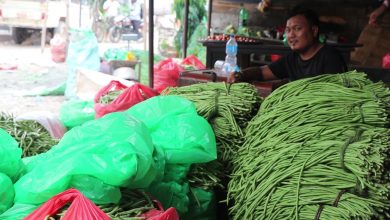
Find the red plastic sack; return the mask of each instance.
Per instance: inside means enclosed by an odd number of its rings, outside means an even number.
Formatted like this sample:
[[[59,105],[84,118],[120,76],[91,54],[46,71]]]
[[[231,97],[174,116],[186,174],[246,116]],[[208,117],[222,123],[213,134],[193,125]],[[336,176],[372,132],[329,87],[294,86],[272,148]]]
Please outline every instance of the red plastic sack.
[[[120,81],[113,80],[107,85],[101,89],[99,91],[96,95],[94,100],[95,118],[99,118],[109,113],[114,112],[124,111],[128,109],[132,106],[149,98],[150,98],[160,94],[148,87],[141,84],[137,83],[129,87],[119,82]],[[110,91],[114,91],[117,90],[124,90],[116,99],[109,104],[103,104],[99,103],[100,98]]]
[[[166,88],[169,87],[176,87],[180,72],[184,71],[184,69],[171,58],[167,58],[167,59],[161,61],[157,64],[154,67],[154,79],[153,83],[154,85],[154,89],[160,93]]]
[[[181,62],[181,65],[186,65],[193,66],[197,69],[199,70],[200,69],[206,69],[206,67],[195,55],[191,55],[187,57]]]
[[[385,68],[390,68],[390,53],[389,53],[385,55],[382,60],[382,67]]]
[[[61,63],[65,61],[66,59],[66,42],[65,38],[60,36],[61,35],[56,34],[50,41],[50,49],[52,57],[52,60],[57,63]]]
[[[79,191],[75,189],[69,189],[53,197],[33,212],[23,219],[26,220],[31,220],[46,219],[47,216],[52,216],[56,214],[63,207],[68,203],[71,203],[61,220],[73,220],[77,219],[90,220],[110,220],[110,217],[101,210],[93,203],[89,200]]]
[[[142,214],[140,217],[146,217],[147,219],[148,220],[179,220],[179,216],[175,208],[172,207],[168,208],[165,212],[164,210],[161,203],[159,201],[155,200],[152,201],[157,205],[158,209],[153,209],[147,212]]]

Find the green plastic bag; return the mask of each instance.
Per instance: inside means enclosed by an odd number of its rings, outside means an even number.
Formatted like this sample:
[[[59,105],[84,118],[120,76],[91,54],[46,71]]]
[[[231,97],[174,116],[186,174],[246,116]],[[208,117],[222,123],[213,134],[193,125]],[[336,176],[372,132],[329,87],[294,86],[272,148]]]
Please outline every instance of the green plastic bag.
[[[9,176],[14,183],[17,180],[24,170],[24,165],[21,158],[22,154],[22,150],[18,145],[17,141],[10,135],[5,131],[2,129],[0,129],[0,172]]]
[[[188,173],[189,169],[189,165],[183,164],[170,164],[166,166],[165,173],[164,177],[162,181],[155,182],[149,187],[148,191],[161,202],[164,207],[164,209],[168,209],[170,207],[175,207],[179,214],[182,215],[188,212],[189,206],[189,199],[188,195],[189,191],[189,184],[186,177]]]
[[[74,188],[79,190],[80,192],[94,203],[97,204],[105,204],[114,203],[114,204],[118,203],[121,198],[121,193],[119,187],[106,184],[99,179],[92,176],[84,175],[74,175],[70,183],[70,188]]]
[[[73,99],[65,102],[61,105],[60,112],[60,119],[63,124],[69,129],[80,125],[95,118],[94,104],[93,100],[91,101],[86,101]]]
[[[165,152],[167,163],[173,164],[182,163],[186,164],[195,163],[205,163],[216,159],[216,145],[214,133],[209,123],[202,117],[197,114],[195,106],[191,101],[178,96],[156,96],[135,105],[128,110],[126,112],[145,123],[151,134],[154,144],[162,148]]]
[[[189,195],[190,202],[189,206],[191,207],[188,211],[184,216],[181,216],[181,219],[186,220],[194,220],[192,219],[201,220],[216,220],[217,218],[217,211],[216,213],[217,207],[217,203],[215,193],[211,191],[207,191],[200,188],[190,188],[190,197]]]
[[[33,212],[39,206],[35,205],[27,204],[22,204],[16,203],[9,209],[0,215],[0,220],[21,220],[29,214]]]
[[[15,194],[12,181],[11,180],[8,176],[2,173],[0,173],[0,214],[1,214],[10,208],[13,204],[13,202]]]
[[[65,95],[70,98],[77,98],[77,69],[82,68],[90,70],[99,71],[100,67],[99,45],[95,36],[92,30],[74,29],[70,29],[70,42],[68,46],[66,62],[68,69],[68,74],[65,91]]]
[[[87,122],[68,131],[57,145],[45,153],[34,159],[35,164],[32,169],[18,180],[14,185],[16,194],[15,199],[16,202],[29,204],[39,204],[45,202],[53,196],[69,188],[71,180],[75,184],[76,179],[71,179],[76,175],[86,175],[96,177],[104,183],[112,186],[136,188],[144,188],[148,187],[158,173],[153,156],[155,151],[148,131],[145,125],[128,114],[121,112],[116,112],[107,115],[99,119]]]

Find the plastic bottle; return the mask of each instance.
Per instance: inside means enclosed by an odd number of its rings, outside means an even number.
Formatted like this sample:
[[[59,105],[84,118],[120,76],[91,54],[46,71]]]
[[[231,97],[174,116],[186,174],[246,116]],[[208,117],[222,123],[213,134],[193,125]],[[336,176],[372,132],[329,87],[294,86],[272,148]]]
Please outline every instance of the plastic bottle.
[[[237,70],[237,55],[238,45],[234,37],[234,35],[230,35],[230,38],[226,44],[226,55],[224,64],[223,69],[224,75],[227,76],[231,73]]]
[[[248,17],[249,19],[249,13],[247,9],[245,8],[243,3],[240,4],[239,19],[239,27],[247,27]]]

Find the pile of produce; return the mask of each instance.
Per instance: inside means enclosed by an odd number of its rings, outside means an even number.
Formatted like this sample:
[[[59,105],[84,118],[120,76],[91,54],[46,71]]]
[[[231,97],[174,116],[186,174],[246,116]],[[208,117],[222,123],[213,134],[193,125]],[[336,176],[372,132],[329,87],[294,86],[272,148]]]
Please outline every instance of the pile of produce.
[[[365,73],[353,72],[321,76],[295,81],[280,87],[264,100],[257,115],[247,127],[245,143],[239,150],[233,162],[234,168],[228,187],[228,194],[231,207],[229,212],[234,219],[319,219],[323,220],[346,219],[390,219],[390,173],[389,169],[390,159],[390,132],[389,128],[390,98],[390,90],[382,83],[374,83],[367,79]]]
[[[237,42],[253,43],[260,42],[260,40],[252,37],[243,36],[239,35],[236,35],[235,38]],[[224,41],[228,41],[230,37],[229,35],[225,34],[220,34],[218,35],[209,36],[208,35],[207,40]]]
[[[227,174],[231,172],[231,162],[238,149],[243,143],[244,133],[243,129],[247,126],[247,124],[257,112],[261,101],[259,96],[255,87],[247,83],[237,83],[233,84],[219,83],[202,83],[182,87],[170,88],[163,91],[162,95],[178,95],[191,101],[195,104],[198,114],[208,120],[212,127],[216,136],[218,160],[206,164],[196,165],[192,166],[189,176],[189,181],[192,186],[199,186],[207,189],[215,187],[221,187],[221,179],[225,179]]]
[[[99,102],[101,104],[105,104],[105,105],[109,104],[115,100],[124,90],[125,89],[121,89],[119,90],[115,90],[107,92],[107,93],[100,97]]]
[[[19,147],[22,149],[22,157],[33,156],[47,151],[53,146],[57,144],[59,140],[53,139],[48,132],[42,125],[37,122],[32,120],[28,120],[16,121],[14,116],[4,113],[0,113],[0,128],[4,129],[8,133],[19,143]]]
[[[137,190],[124,188],[121,190],[122,196],[120,200],[117,204],[112,204],[98,205],[99,208],[110,217],[111,220],[142,219],[146,219],[146,217],[139,217],[143,214],[155,208],[153,201],[151,199],[150,195],[146,194],[143,190]],[[56,217],[64,216],[67,210],[66,208]],[[55,218],[51,217],[50,219],[54,220]]]

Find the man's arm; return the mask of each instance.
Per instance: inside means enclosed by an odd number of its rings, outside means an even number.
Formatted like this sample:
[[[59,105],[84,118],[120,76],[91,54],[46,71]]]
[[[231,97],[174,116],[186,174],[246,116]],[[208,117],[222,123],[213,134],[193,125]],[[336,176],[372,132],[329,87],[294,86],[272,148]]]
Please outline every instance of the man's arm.
[[[265,66],[251,67],[247,68],[241,71],[241,73],[232,73],[228,78],[228,83],[241,82],[264,81],[266,81],[278,79],[272,72],[268,65],[263,65]]]

